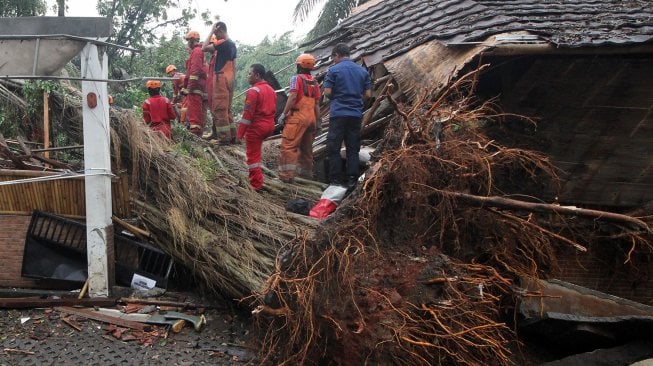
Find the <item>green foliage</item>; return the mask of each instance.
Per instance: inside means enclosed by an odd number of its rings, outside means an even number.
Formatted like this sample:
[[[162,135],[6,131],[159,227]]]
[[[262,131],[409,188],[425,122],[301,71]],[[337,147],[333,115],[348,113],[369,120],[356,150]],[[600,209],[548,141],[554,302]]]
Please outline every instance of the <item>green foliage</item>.
[[[286,53],[289,50],[296,49],[296,44],[290,39],[290,33],[287,33],[277,38],[270,39],[265,37],[258,46],[243,45],[239,45],[238,52],[235,95],[233,103],[233,109],[234,113],[241,113],[244,105],[244,91],[250,87],[247,78],[249,66],[255,63],[260,63],[268,70],[275,72],[277,79],[283,87],[288,85],[290,78],[296,71],[294,66],[296,57],[302,52],[298,51]],[[286,54],[278,56],[281,52]]]
[[[315,25],[308,35],[307,39],[313,39],[330,31],[342,20],[346,18],[350,15],[353,8],[370,0],[327,0],[319,15],[318,19]],[[324,0],[299,0],[296,6],[293,14],[295,21],[301,21],[305,20],[316,5],[324,2]]]
[[[5,105],[5,103],[0,103],[0,134],[7,138],[18,136],[23,134],[21,130],[17,121],[20,121],[21,117],[19,111],[10,105]]]
[[[198,15],[193,0],[99,0],[97,6],[98,13],[102,16],[111,18],[113,25],[116,30],[109,40],[114,43],[138,49],[142,49],[146,45],[156,44],[162,37],[163,31],[169,29],[178,34],[188,27],[189,22]],[[110,63],[124,55],[126,51],[113,48],[109,48],[108,53]],[[205,22],[209,21],[209,11],[198,14]],[[130,68],[126,68],[127,72],[131,72]],[[113,64],[114,67],[119,65]]]
[[[0,0],[0,17],[10,17],[33,16],[40,16],[45,14],[46,10],[46,1],[42,0]]]
[[[172,133],[173,139],[176,143],[175,150],[185,151],[186,155],[191,155],[193,144],[189,143],[196,137],[183,125],[179,123],[173,122],[172,125]]]
[[[198,145],[190,143],[195,137],[183,126],[177,123],[173,123],[172,128],[173,129],[172,133],[175,143],[172,147],[175,152],[180,155],[189,156],[194,158],[193,165],[197,167],[202,173],[205,180],[210,180],[215,179],[220,169],[216,161],[207,157],[207,156]]]
[[[188,48],[186,43],[180,35],[174,34],[170,39],[162,38],[157,45],[150,46],[146,48],[140,53],[128,58],[130,63],[130,70],[134,75],[166,77],[165,69],[168,65],[172,64],[176,66],[179,72],[184,72],[185,61],[189,53]]]
[[[193,165],[198,168],[201,172],[204,179],[208,181],[215,179],[218,173],[219,169],[217,163],[214,159],[210,159],[203,157],[196,157]]]
[[[149,96],[149,95],[143,85],[139,84],[131,84],[121,92],[117,94],[110,94],[114,96],[114,104],[120,107],[129,108],[134,108],[137,116],[142,116],[141,111],[142,104]]]
[[[143,52],[130,56],[125,56],[115,62],[121,65],[128,65],[133,75],[145,78],[145,80],[128,84],[120,84],[114,85],[110,84],[109,94],[113,96],[115,105],[125,108],[135,108],[139,111],[143,102],[148,96],[147,90],[144,85],[147,77],[168,77],[165,73],[165,69],[168,65],[172,64],[176,66],[179,72],[185,72],[184,67],[186,59],[188,55],[188,50],[185,41],[178,35],[173,35],[171,39],[162,38],[158,45],[147,47]],[[166,96],[172,99],[172,86],[171,82],[162,82],[161,94]]]
[[[43,92],[52,93],[53,91],[62,92],[62,87],[58,81],[38,80],[36,81],[29,81],[25,82],[22,88],[22,95],[27,104],[27,112],[29,117],[38,119],[42,116],[43,110]]]

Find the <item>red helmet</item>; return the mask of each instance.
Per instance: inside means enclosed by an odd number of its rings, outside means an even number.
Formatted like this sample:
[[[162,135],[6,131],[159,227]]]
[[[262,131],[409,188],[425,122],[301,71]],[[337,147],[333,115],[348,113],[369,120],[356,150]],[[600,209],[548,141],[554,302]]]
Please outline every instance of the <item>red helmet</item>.
[[[195,31],[190,31],[186,34],[185,39],[187,40],[194,39],[199,40],[200,38],[199,32]]]
[[[175,65],[168,65],[165,70],[165,73],[168,74],[173,71],[176,71],[177,69]]]
[[[315,65],[316,61],[315,57],[310,54],[305,53],[300,55],[299,55],[296,60],[296,64],[300,65],[302,68],[307,69],[313,69],[314,65]]]
[[[145,85],[148,89],[153,89],[162,87],[161,86],[161,81],[157,80],[148,80]]]

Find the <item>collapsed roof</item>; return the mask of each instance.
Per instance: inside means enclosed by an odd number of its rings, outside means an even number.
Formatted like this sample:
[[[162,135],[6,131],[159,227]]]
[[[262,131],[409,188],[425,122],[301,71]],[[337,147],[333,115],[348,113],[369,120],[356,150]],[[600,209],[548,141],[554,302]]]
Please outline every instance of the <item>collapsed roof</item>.
[[[407,100],[418,100],[421,93],[441,91],[465,72],[486,63],[493,66],[482,73],[478,91],[482,100],[495,99],[501,110],[508,114],[531,117],[538,124],[528,133],[509,137],[505,129],[492,135],[500,141],[540,151],[548,155],[562,171],[562,192],[535,192],[543,199],[578,204],[624,209],[640,207],[653,200],[653,176],[649,173],[652,135],[648,132],[652,127],[650,80],[647,72],[653,64],[653,10],[649,1],[567,0],[534,2],[523,0],[397,0],[372,0],[359,7],[330,32],[306,44],[318,59],[317,72],[324,73],[330,61],[331,49],[339,42],[346,42],[352,49],[351,57],[368,66],[380,89],[388,72]]]
[[[622,1],[588,0],[531,1],[523,0],[413,0],[383,1],[373,0],[354,11],[353,15],[343,21],[330,32],[308,44],[317,58],[323,61],[330,56],[330,50],[338,42],[348,43],[352,49],[352,58],[363,58],[368,66],[376,64],[393,58],[430,41],[435,41],[447,46],[480,44],[492,36],[526,31],[530,36],[520,40],[527,42],[543,41],[560,48],[574,48],[590,46],[635,44],[653,41],[653,10],[649,1],[637,0]]]

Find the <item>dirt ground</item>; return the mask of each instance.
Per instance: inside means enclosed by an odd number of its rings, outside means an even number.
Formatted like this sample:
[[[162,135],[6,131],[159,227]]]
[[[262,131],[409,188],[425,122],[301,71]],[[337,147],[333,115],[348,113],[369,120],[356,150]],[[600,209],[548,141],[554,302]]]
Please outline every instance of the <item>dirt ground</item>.
[[[52,308],[22,310],[0,310],[0,366],[9,365],[202,365],[235,365],[256,362],[258,330],[246,313],[226,307],[222,309],[203,310],[207,320],[206,327],[200,332],[195,331],[192,326],[186,325],[178,334],[163,326],[154,326],[150,332],[143,333],[76,316],[71,316]],[[194,311],[184,310],[190,314]]]

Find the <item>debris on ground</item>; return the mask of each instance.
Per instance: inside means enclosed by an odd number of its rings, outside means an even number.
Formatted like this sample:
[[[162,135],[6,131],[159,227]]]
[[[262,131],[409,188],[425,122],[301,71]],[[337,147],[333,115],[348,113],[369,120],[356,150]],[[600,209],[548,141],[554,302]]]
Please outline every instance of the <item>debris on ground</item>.
[[[256,329],[247,317],[227,306],[179,293],[169,293],[162,297],[155,299],[124,298],[110,308],[97,307],[82,308],[47,306],[46,301],[56,299],[43,299],[43,308],[12,310],[0,310],[0,327],[3,331],[0,337],[0,364],[38,364],[47,362],[61,364],[113,364],[122,362],[143,364],[154,363],[199,364],[231,365],[235,362],[250,362],[256,359],[257,335]],[[175,325],[180,319],[184,326],[175,330]],[[141,316],[141,319],[125,319],[124,317]],[[148,305],[148,301],[167,305]],[[187,301],[176,301],[185,297]]]

